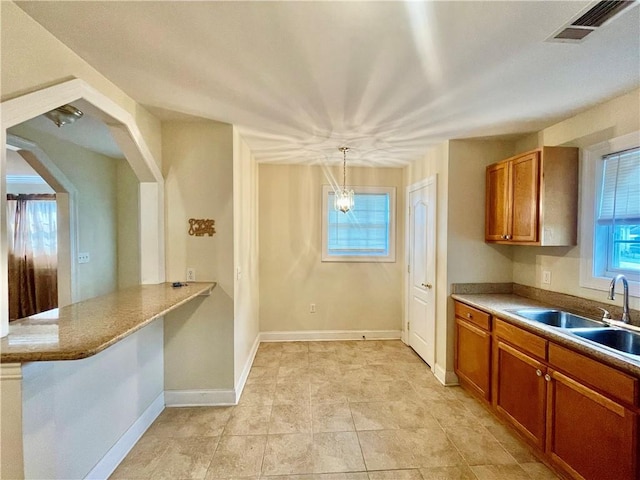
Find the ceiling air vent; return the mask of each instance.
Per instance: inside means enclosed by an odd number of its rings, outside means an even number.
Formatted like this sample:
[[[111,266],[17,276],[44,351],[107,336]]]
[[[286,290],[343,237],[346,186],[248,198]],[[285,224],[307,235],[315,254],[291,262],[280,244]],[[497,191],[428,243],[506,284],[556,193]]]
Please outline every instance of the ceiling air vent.
[[[600,1],[584,12],[580,12],[580,16],[569,24],[564,26],[551,37],[547,41],[556,42],[579,43],[597,28],[602,26],[623,11],[623,10],[637,2],[633,0],[620,0],[616,1]]]

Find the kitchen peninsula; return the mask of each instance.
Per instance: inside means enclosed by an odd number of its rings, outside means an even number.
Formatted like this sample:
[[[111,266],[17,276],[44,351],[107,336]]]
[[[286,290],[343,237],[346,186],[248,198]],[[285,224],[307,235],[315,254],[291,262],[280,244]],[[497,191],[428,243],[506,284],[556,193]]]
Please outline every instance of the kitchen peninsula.
[[[129,288],[15,321],[11,324],[9,335],[0,341],[0,363],[20,363],[36,361],[75,360],[92,356],[147,325],[147,324],[199,296],[210,294],[216,283],[197,282],[174,288],[170,282],[157,285],[141,285]]]
[[[191,283],[185,286],[175,287],[168,283],[132,287],[13,322],[8,336],[2,339],[0,346],[2,410],[2,478],[105,478],[164,408],[164,353],[163,316],[178,307],[210,294],[216,283]],[[72,451],[74,462],[57,462],[56,458],[68,458]]]

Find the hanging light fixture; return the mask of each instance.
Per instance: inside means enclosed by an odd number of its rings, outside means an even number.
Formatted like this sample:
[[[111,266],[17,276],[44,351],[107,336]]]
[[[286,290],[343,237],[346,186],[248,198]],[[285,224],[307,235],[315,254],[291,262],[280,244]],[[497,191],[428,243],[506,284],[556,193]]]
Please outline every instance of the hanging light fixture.
[[[62,106],[48,112],[44,113],[44,116],[53,121],[58,127],[75,122],[75,121],[83,116],[83,112],[71,105],[67,104]]]
[[[335,193],[335,202],[334,206],[335,210],[340,211],[346,213],[351,210],[354,206],[354,191],[351,189],[347,191],[346,184],[346,154],[349,149],[348,147],[340,147],[339,149],[343,154],[343,186],[341,191]]]

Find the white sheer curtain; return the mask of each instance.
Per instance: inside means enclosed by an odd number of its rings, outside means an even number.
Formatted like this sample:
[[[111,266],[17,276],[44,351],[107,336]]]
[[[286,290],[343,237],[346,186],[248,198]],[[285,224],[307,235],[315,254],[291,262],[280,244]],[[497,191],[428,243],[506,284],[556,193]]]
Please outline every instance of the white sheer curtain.
[[[21,318],[57,307],[57,213],[55,195],[7,195],[8,236],[9,303],[10,320]]]

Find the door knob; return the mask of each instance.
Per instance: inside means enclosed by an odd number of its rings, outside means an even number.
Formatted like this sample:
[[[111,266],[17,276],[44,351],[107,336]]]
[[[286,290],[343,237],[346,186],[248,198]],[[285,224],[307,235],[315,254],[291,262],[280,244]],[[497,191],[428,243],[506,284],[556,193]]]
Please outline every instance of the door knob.
[[[432,288],[432,284],[428,283],[422,283],[421,286],[425,288],[431,289]]]

